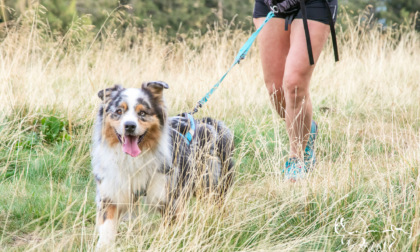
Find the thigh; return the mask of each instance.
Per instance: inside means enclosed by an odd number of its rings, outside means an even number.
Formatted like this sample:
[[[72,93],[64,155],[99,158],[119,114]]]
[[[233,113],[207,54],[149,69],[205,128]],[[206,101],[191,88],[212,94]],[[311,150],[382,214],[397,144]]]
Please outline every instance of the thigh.
[[[283,77],[286,58],[289,51],[290,43],[290,31],[285,31],[285,20],[280,18],[272,18],[261,31],[258,37],[258,41],[264,76],[267,88],[271,89],[274,82],[277,88],[281,87]],[[257,28],[262,24],[265,18],[255,18],[254,23]]]
[[[303,21],[300,19],[296,19],[292,22],[290,38],[290,49],[286,60],[285,73],[285,78],[289,79],[298,79],[298,81],[292,81],[292,83],[300,83],[299,86],[305,89],[309,86],[309,81],[315,66],[325,43],[328,37],[330,29],[328,25],[317,21],[308,20],[308,24],[315,65],[311,66],[309,60],[305,34],[303,26]]]

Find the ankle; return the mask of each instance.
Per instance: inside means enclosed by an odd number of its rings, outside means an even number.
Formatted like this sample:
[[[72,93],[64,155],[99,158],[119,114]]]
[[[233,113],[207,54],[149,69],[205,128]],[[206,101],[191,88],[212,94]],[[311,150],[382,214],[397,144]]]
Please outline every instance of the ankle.
[[[288,158],[291,159],[302,159],[303,157],[303,151],[302,153],[290,152]]]

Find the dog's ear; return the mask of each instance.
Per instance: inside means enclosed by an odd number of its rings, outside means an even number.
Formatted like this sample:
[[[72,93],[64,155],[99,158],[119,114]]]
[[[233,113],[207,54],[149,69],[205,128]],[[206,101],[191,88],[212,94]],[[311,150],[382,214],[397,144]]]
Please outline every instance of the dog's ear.
[[[115,86],[111,88],[107,88],[98,92],[98,96],[102,101],[106,102],[110,99],[117,93],[125,89],[120,85],[116,84]]]
[[[161,98],[162,96],[163,89],[167,89],[169,88],[168,84],[162,81],[153,81],[149,82],[145,82],[142,84],[142,88],[147,89],[152,93],[155,98]]]

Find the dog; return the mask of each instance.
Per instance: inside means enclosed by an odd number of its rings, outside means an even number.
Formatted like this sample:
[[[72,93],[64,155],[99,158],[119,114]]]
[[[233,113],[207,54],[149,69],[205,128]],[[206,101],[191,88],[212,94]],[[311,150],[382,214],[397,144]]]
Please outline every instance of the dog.
[[[222,122],[209,118],[195,120],[190,116],[183,116],[167,117],[167,109],[163,96],[163,90],[169,88],[167,83],[159,81],[143,83],[141,88],[124,88],[119,85],[99,91],[98,96],[102,100],[94,128],[92,150],[91,154],[93,170],[97,188],[96,198],[97,208],[96,220],[99,237],[97,248],[105,247],[114,243],[117,234],[118,220],[123,214],[127,213],[140,196],[144,196],[147,204],[160,211],[162,216],[171,220],[175,219],[183,202],[191,196],[196,195],[213,195],[217,200],[222,200],[233,180],[233,169],[234,165],[233,154],[234,149],[233,134]]]

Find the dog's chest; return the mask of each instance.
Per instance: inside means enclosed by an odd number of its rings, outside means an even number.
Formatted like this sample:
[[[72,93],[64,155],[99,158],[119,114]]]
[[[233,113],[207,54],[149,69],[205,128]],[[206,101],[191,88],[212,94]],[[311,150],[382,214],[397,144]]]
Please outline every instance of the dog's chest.
[[[139,156],[135,158],[129,156],[116,149],[105,146],[98,146],[93,153],[92,161],[94,174],[99,177],[100,181],[98,185],[101,194],[100,198],[108,198],[114,202],[121,203],[130,203],[138,196],[146,192],[150,181],[153,175],[159,172],[160,166],[162,165],[160,159],[150,152],[143,153]]]

